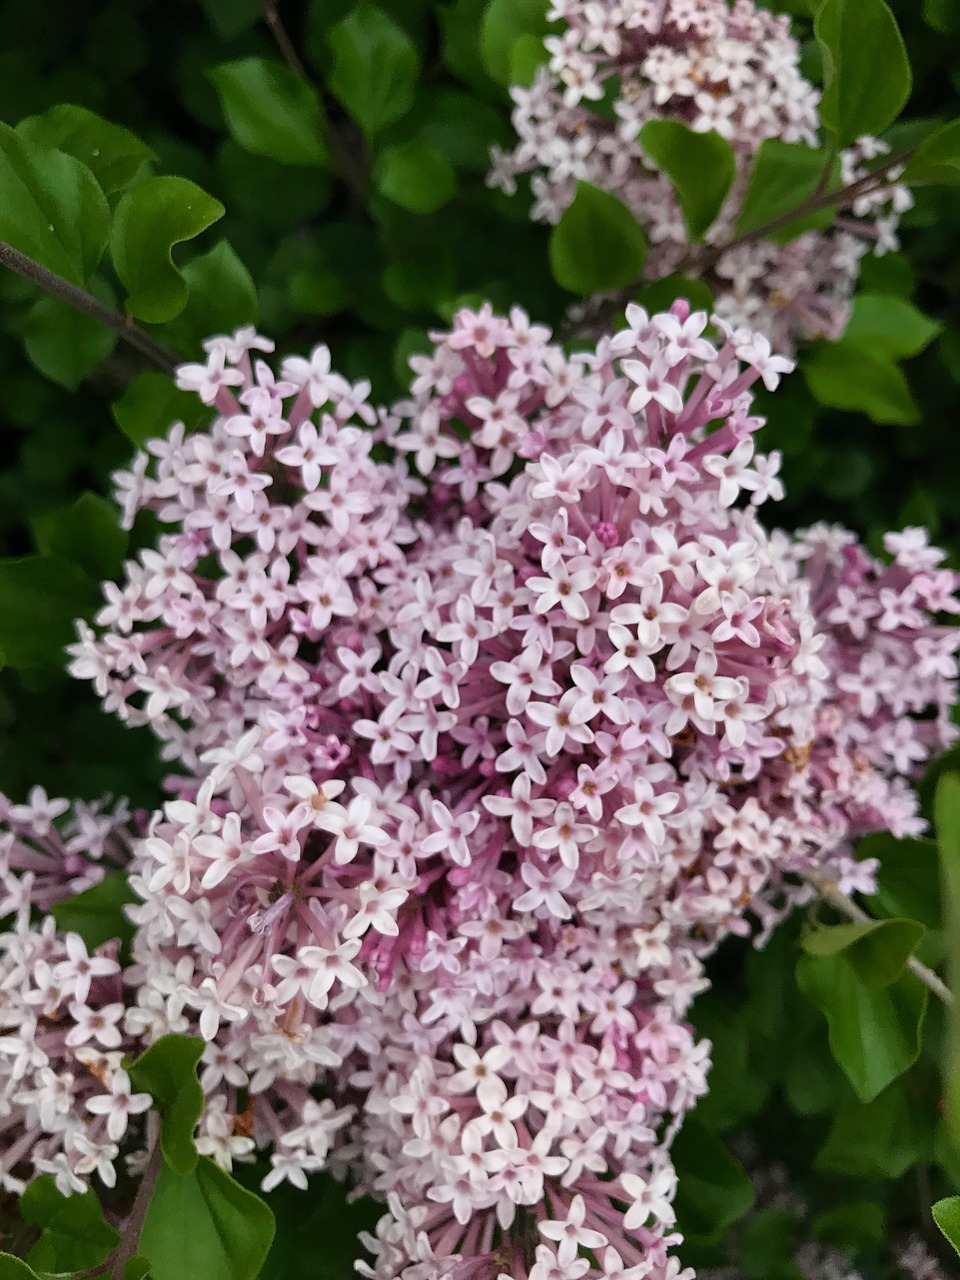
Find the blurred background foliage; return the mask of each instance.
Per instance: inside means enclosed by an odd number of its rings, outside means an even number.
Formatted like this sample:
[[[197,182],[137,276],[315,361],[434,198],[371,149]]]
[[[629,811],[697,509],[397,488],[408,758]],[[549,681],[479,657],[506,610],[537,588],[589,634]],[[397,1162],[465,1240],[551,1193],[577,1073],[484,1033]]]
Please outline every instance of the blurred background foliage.
[[[500,310],[519,303],[537,320],[558,325],[572,299],[549,276],[547,228],[529,223],[525,194],[509,199],[484,184],[491,144],[510,145],[508,79],[527,74],[540,56],[544,6],[536,0],[316,0],[282,4],[280,42],[259,0],[137,0],[85,5],[59,0],[30,5],[1,3],[0,120],[11,126],[71,102],[129,130],[149,151],[128,147],[128,163],[193,181],[223,205],[224,215],[173,253],[189,288],[185,307],[150,331],[181,359],[198,359],[203,336],[253,321],[287,353],[328,342],[336,365],[354,379],[370,378],[376,399],[391,399],[404,389],[407,358],[462,305],[489,300]],[[705,1266],[735,1266],[751,1280],[795,1280],[794,1243],[807,1237],[841,1249],[870,1275],[894,1274],[884,1242],[925,1220],[930,1199],[960,1185],[960,1169],[938,1132],[938,1056],[943,1010],[930,1006],[916,1063],[874,1101],[862,1103],[829,1052],[824,1016],[801,996],[795,979],[798,921],[758,955],[732,942],[715,958],[713,992],[698,1004],[698,1025],[716,1044],[711,1089],[677,1163],[698,1173],[694,1194],[678,1206],[689,1237],[684,1259]],[[955,188],[924,187],[901,225],[902,252],[864,261],[860,289],[886,317],[884,339],[904,378],[880,387],[851,348],[841,358],[815,346],[799,353],[800,369],[760,405],[768,418],[760,447],[782,449],[787,492],[778,517],[790,528],[827,518],[852,526],[877,549],[882,530],[924,524],[958,564],[960,533],[960,203]],[[0,442],[0,557],[51,553],[77,566],[70,585],[77,613],[93,609],[99,578],[118,575],[124,557],[156,532],[139,523],[127,539],[108,503],[111,472],[128,464],[138,442],[186,411],[166,382],[125,345],[54,308],[18,277],[0,272]],[[0,789],[18,798],[34,783],[68,796],[130,795],[135,805],[153,808],[164,767],[148,734],[123,728],[63,673],[61,632],[53,625],[46,650],[0,672]],[[960,0],[892,0],[914,68],[914,89],[902,122],[952,117],[960,89]],[[303,1217],[296,1191],[273,1197],[281,1226],[264,1277],[322,1280],[349,1274],[356,1221],[343,1222],[342,1196],[327,1188]],[[936,863],[919,858],[880,906],[928,923],[927,958],[936,964],[942,953]],[[714,1135],[750,1162],[776,1166],[806,1201],[767,1192],[731,1233],[754,1196]],[[792,13],[812,78],[818,73],[808,0],[774,6]],[[116,304],[119,284],[104,268],[89,283],[95,293]],[[0,574],[0,615],[23,584]]]

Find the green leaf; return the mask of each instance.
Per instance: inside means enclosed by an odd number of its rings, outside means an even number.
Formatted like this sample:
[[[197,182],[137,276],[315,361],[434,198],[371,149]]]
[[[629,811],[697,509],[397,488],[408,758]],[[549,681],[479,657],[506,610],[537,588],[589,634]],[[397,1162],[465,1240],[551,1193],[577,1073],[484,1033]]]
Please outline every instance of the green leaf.
[[[960,120],[953,120],[938,129],[921,143],[917,152],[907,163],[901,181],[913,185],[943,184],[952,186],[960,184]]]
[[[875,353],[887,356],[894,360],[916,356],[942,331],[942,325],[932,320],[909,302],[893,296],[863,293],[855,298],[851,316],[843,340],[855,342]]]
[[[110,225],[110,210],[105,196],[90,170],[74,157],[27,139],[5,124],[0,124],[0,239],[76,285],[85,285],[102,257]]]
[[[876,859],[879,863],[875,900],[890,916],[904,916],[920,921],[930,929],[938,929],[942,927],[937,849],[934,840],[919,838],[898,839],[886,832],[869,835],[859,843],[857,854],[860,859]]]
[[[640,131],[639,140],[644,150],[657,167],[670,179],[679,202],[691,237],[698,242],[716,219],[731,187],[736,171],[736,157],[731,145],[716,132],[697,132],[682,122],[664,119],[648,121]]]
[[[671,1148],[671,1156],[679,1176],[675,1205],[679,1229],[685,1237],[701,1243],[718,1241],[728,1227],[750,1210],[755,1198],[753,1187],[739,1162],[734,1158],[713,1131],[695,1117],[686,1120]]]
[[[951,991],[956,992],[960,975],[960,773],[946,772],[939,778],[934,799],[934,815],[942,879],[946,934],[949,941],[948,965]],[[944,1124],[954,1150],[960,1154],[960,1012],[955,1001],[949,1012],[943,1056],[944,1062]]]
[[[911,91],[911,70],[905,46],[894,16],[884,0],[824,0],[815,17],[814,30],[823,58],[825,83],[820,108],[821,122],[837,136],[840,146],[846,146],[864,134],[879,135],[897,118]]]
[[[269,157],[286,164],[302,166],[328,166],[331,160],[326,140],[326,126],[320,95],[313,85],[275,59],[251,57],[221,64],[207,73],[217,89],[229,131],[238,144],[254,154]]]
[[[867,1105],[851,1102],[838,1109],[834,1115],[826,1141],[816,1159],[818,1169],[853,1176],[890,1180],[900,1177],[914,1164],[929,1158],[932,1139],[932,1126],[922,1104],[908,1094],[900,1084],[894,1084]]]
[[[20,1259],[7,1253],[0,1252],[0,1280],[40,1280],[35,1271]]]
[[[795,143],[785,143],[776,139],[767,139],[759,145],[735,230],[737,236],[751,233],[793,212],[816,190],[830,161],[830,156],[826,149],[818,149]],[[768,236],[773,243],[784,244],[804,231],[829,226],[836,212],[829,208],[795,220]],[[832,186],[839,171],[837,162],[833,162],[828,185]]]
[[[126,531],[120,528],[118,510],[115,504],[95,493],[85,491],[70,505],[39,515],[34,524],[38,549],[45,554],[71,560],[97,581],[118,576],[121,570],[129,539]]]
[[[625,205],[613,195],[580,180],[577,185],[575,198],[551,233],[549,244],[549,256],[552,273],[558,284],[572,292],[586,295],[627,286],[636,280],[642,269],[646,255],[646,241],[642,229]]]
[[[69,390],[76,390],[85,377],[112,353],[118,342],[118,336],[103,324],[55,296],[43,296],[35,302],[26,316],[23,328],[24,345],[29,358],[44,375]]]
[[[64,660],[63,647],[75,638],[74,619],[89,613],[96,600],[87,575],[73,563],[56,557],[32,555],[18,558],[0,559],[0,645],[7,665],[15,668],[60,667]]]
[[[803,1280],[802,1274],[792,1259],[796,1251],[799,1223],[794,1215],[784,1210],[765,1209],[752,1214],[745,1224],[738,1252],[747,1280]]]
[[[168,1034],[161,1037],[127,1068],[134,1090],[150,1093],[155,1105],[162,1113],[160,1141],[166,1163],[176,1174],[190,1174],[196,1169],[198,1158],[193,1134],[203,1109],[204,1094],[195,1070],[204,1050],[204,1043],[201,1039],[177,1034]]]
[[[960,1195],[938,1200],[932,1207],[932,1215],[937,1226],[958,1254],[960,1254]]]
[[[373,136],[408,113],[413,104],[419,68],[419,57],[414,43],[403,29],[383,10],[366,0],[362,0],[329,32],[329,44],[333,54],[333,63],[329,79],[329,88],[368,136]]]
[[[222,40],[232,40],[262,20],[263,10],[259,0],[200,0],[200,5],[216,35]]]
[[[894,982],[903,972],[907,961],[925,932],[925,927],[914,920],[895,919],[861,924],[847,923],[809,931],[801,939],[801,946],[808,955],[819,957],[843,956],[853,968],[861,981],[872,991],[878,991]]]
[[[100,882],[90,888],[54,904],[50,911],[60,930],[77,932],[90,951],[115,938],[119,939],[125,948],[133,938],[134,927],[123,911],[124,906],[141,901],[129,886],[126,873],[119,871],[108,873]]]
[[[549,29],[546,13],[548,7],[544,0],[491,0],[484,13],[480,29],[480,50],[484,65],[490,76],[501,85],[511,85],[514,71],[524,69],[516,64],[515,50],[524,67],[528,67],[532,51],[530,36],[539,40],[539,62],[546,62],[547,58],[542,39]]]
[[[886,1234],[886,1220],[884,1210],[879,1204],[868,1201],[859,1201],[854,1203],[834,1206],[818,1214],[811,1224],[811,1233],[816,1239],[834,1247],[853,1253],[882,1243]]]
[[[674,301],[681,298],[688,302],[692,310],[703,310],[710,314],[714,306],[714,299],[711,289],[703,281],[674,274],[655,281],[638,292],[635,300],[651,314],[668,310]]]
[[[456,179],[452,166],[440,152],[418,138],[384,150],[378,159],[373,172],[373,179],[379,191],[400,206],[416,213],[431,213],[446,204],[456,192]]]
[[[150,1265],[149,1260],[141,1255],[135,1255],[127,1260],[124,1266],[124,1280],[146,1280],[150,1273]]]
[[[259,317],[259,303],[252,276],[227,240],[221,240],[213,249],[192,259],[183,266],[182,274],[189,291],[186,307],[167,327],[165,337],[177,350],[199,354],[202,342],[212,334],[231,333],[239,327],[256,323]]]
[[[105,119],[87,108],[71,104],[59,104],[38,115],[26,117],[16,127],[17,134],[33,143],[53,148],[72,156],[88,167],[106,195],[116,194],[130,186],[148,163],[156,159],[154,150],[130,131]]]
[[[844,340],[836,343],[821,345],[802,365],[809,389],[820,402],[828,407],[863,412],[874,421],[881,424],[914,425],[920,420],[920,413],[903,373],[890,358],[856,342]]]
[[[146,180],[122,197],[115,212],[110,238],[111,255],[118,275],[128,291],[126,309],[132,316],[150,323],[160,323],[173,319],[186,305],[189,289],[181,272],[173,263],[172,246],[196,237],[225,214],[223,205],[187,179],[178,177],[155,177]]]
[[[151,1201],[141,1237],[139,1252],[149,1260],[153,1280],[184,1280],[185,1276],[211,1280],[255,1280],[269,1249],[274,1233],[273,1213],[259,1197],[244,1189],[209,1158],[201,1157],[194,1172],[180,1175],[164,1164]]]
[[[120,429],[139,449],[147,440],[165,437],[175,422],[183,422],[190,430],[210,420],[211,412],[194,393],[179,390],[167,374],[150,370],[138,375],[128,386],[121,397],[111,405],[111,413]]]
[[[23,1219],[41,1229],[41,1234],[28,1255],[29,1264],[41,1272],[69,1272],[95,1266],[104,1260],[119,1240],[117,1232],[105,1222],[98,1198],[93,1191],[65,1196],[58,1191],[52,1175],[45,1175],[29,1183],[21,1198],[20,1209]]]
[[[797,963],[797,981],[803,994],[822,1011],[827,1018],[831,1051],[863,1102],[870,1102],[915,1062],[919,1054],[921,1032],[928,996],[927,988],[910,972],[905,972],[891,984],[879,990],[870,989],[844,955],[804,956]]]

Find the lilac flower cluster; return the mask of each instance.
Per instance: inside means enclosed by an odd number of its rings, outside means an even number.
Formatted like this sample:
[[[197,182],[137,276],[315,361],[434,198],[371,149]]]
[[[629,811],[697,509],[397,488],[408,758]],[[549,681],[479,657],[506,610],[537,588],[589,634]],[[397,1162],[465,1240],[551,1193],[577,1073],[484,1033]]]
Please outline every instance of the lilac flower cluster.
[[[681,211],[668,179],[651,164],[638,138],[643,125],[653,119],[675,119],[700,132],[714,131],[730,143],[737,157],[737,176],[721,214],[705,239],[715,251],[730,242],[758,146],[767,139],[817,146],[819,93],[799,72],[800,51],[785,17],[772,15],[748,0],[637,0],[554,0],[549,17],[564,24],[561,34],[545,38],[547,60],[529,88],[513,87],[513,122],[520,141],[510,154],[495,149],[489,182],[512,194],[520,174],[532,174],[533,218],[555,223],[573,199],[577,180],[585,180],[619,196],[648,232],[649,252],[644,271],[647,281],[697,270]],[[862,194],[829,231],[808,231],[783,245],[759,238],[719,253],[708,274],[720,316],[763,332],[779,350],[789,350],[798,339],[842,335],[861,258],[871,247],[878,255],[897,247],[896,226],[912,199],[906,186],[889,185]],[[885,143],[866,137],[840,155],[842,180],[845,186],[868,174],[868,162],[889,151]]]
[[[772,389],[791,364],[752,334],[679,304],[661,316],[630,307],[627,327],[592,350],[568,355],[522,313],[461,312],[430,355],[414,358],[411,397],[388,411],[369,408],[367,390],[332,373],[327,349],[283,362],[278,379],[261,356],[271,345],[251,331],[209,341],[207,363],[180,369],[179,379],[216,411],[210,432],[154,441],[121,482],[128,520],[149,507],[170,530],[128,570],[73,650],[73,667],[127,723],[151,726],[178,772],[131,859],[135,935],[122,1033],[148,1042],[171,1030],[203,1036],[201,1147],[225,1165],[268,1151],[267,1188],[327,1167],[387,1203],[366,1273],[378,1280],[677,1276],[670,1140],[706,1084],[709,1044],[696,1042],[686,1018],[709,952],[728,934],[769,927],[810,893],[802,878],[811,869],[849,891],[872,887],[872,866],[854,859],[851,840],[874,828],[921,829],[904,775],[949,741],[957,633],[933,617],[957,609],[954,578],[916,529],[889,538],[890,565],[871,558],[843,531],[819,527],[796,539],[763,530],[757,507],[781,494],[777,456],[756,453],[750,387],[759,378]],[[44,1133],[74,1177],[86,1172],[58,1117],[27,1110],[9,1088],[10,1134]],[[24,912],[4,946],[10,967],[37,931]],[[74,1006],[50,999],[46,1026],[68,1027]],[[45,979],[24,960],[22,983],[39,988]]]

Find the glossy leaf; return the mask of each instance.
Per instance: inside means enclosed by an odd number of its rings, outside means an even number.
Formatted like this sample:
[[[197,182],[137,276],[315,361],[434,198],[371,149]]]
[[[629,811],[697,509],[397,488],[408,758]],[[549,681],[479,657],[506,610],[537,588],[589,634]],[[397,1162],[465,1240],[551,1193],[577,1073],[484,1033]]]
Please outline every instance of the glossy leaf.
[[[943,889],[945,925],[949,946],[948,964],[951,990],[956,992],[960,981],[960,774],[950,771],[940,777],[934,797],[934,815]],[[960,1153],[960,1013],[955,1001],[949,1012],[943,1053],[944,1065],[944,1087],[943,1114],[946,1131],[955,1152]]]
[[[716,219],[732,185],[736,170],[736,157],[731,145],[716,132],[697,132],[679,120],[649,120],[640,131],[639,140],[648,157],[671,181],[691,237],[698,242]]]
[[[818,957],[843,956],[855,971],[859,979],[873,992],[888,986],[902,974],[907,961],[925,932],[924,926],[916,921],[897,919],[860,924],[848,923],[808,931],[801,939],[801,946],[808,955]]]
[[[24,1261],[8,1253],[0,1252],[0,1280],[40,1280],[35,1271]]]
[[[223,239],[207,253],[196,256],[183,266],[182,274],[189,291],[186,306],[168,326],[165,332],[169,344],[180,351],[202,359],[202,342],[212,334],[233,332],[238,328],[256,323],[259,316],[259,302],[253,278],[230,244]]]
[[[91,1190],[81,1194],[61,1195],[51,1174],[32,1180],[21,1198],[20,1209],[24,1220],[40,1229],[40,1235],[27,1257],[30,1265],[41,1272],[69,1272],[95,1266],[106,1258],[119,1240],[118,1233],[104,1221],[103,1212],[96,1194]]]
[[[87,166],[107,196],[114,195],[130,186],[156,156],[152,148],[129,130],[111,122],[85,107],[72,104],[59,104],[38,115],[29,116],[19,122],[15,129],[18,135],[36,144],[55,148],[72,156]]]
[[[89,951],[117,937],[126,946],[133,939],[134,927],[125,915],[124,906],[141,901],[130,887],[125,873],[120,871],[109,872],[97,885],[53,904],[50,911],[60,929],[78,933]]]
[[[870,1102],[917,1060],[928,993],[927,989],[911,972],[905,972],[894,982],[879,990],[872,989],[863,982],[855,968],[843,955],[825,956],[803,955],[797,964],[797,978],[801,991],[825,1014],[828,1024],[831,1051],[862,1101]]]
[[[432,213],[452,199],[456,188],[456,180],[453,168],[440,152],[418,138],[385,150],[378,159],[373,175],[376,186],[381,193],[402,207],[416,213]]]
[[[895,1083],[867,1104],[851,1102],[835,1110],[827,1138],[817,1158],[817,1167],[823,1170],[858,1177],[892,1179],[900,1177],[915,1163],[929,1159],[932,1131],[930,1120],[917,1100],[907,1094],[900,1083]]]
[[[836,1205],[819,1213],[811,1222],[811,1234],[818,1240],[851,1253],[855,1253],[865,1248],[881,1244],[886,1234],[886,1218],[882,1207],[873,1201],[858,1201],[848,1204]]]
[[[818,188],[830,159],[828,151],[796,143],[786,143],[776,139],[766,139],[758,148],[735,229],[736,236],[752,233],[793,213]],[[767,237],[777,243],[786,243],[806,230],[827,227],[832,221],[836,212],[829,208],[793,220]],[[838,170],[832,165],[829,185],[833,185]]]
[[[96,581],[119,576],[129,539],[127,532],[120,527],[118,509],[114,503],[93,492],[84,492],[71,504],[38,517],[35,527],[38,548],[43,553],[71,560],[78,565]]]
[[[960,1196],[954,1196],[939,1200],[932,1207],[932,1213],[935,1223],[957,1253],[960,1254]]]
[[[183,421],[189,429],[210,419],[210,411],[195,394],[179,390],[168,375],[150,370],[140,374],[131,382],[120,398],[111,405],[111,412],[122,432],[139,448],[149,439],[165,437],[176,422]]]
[[[6,124],[0,124],[0,239],[76,285],[84,285],[92,275],[105,250],[110,224],[110,209],[104,194],[90,170],[74,157],[23,137]]]
[[[403,28],[378,6],[363,0],[329,31],[328,41],[334,57],[328,87],[367,134],[373,136],[408,113],[413,104],[420,57],[413,42]]]
[[[89,316],[57,297],[45,296],[38,299],[28,313],[23,326],[24,347],[32,362],[48,378],[69,390],[74,390],[117,347],[118,336],[101,322]]]
[[[905,300],[891,296],[862,293],[855,298],[851,317],[844,335],[844,339],[896,360],[913,357],[923,350],[942,331],[942,326]]]
[[[960,184],[960,120],[953,120],[935,131],[921,143],[915,155],[907,162],[901,181],[914,185],[942,184],[951,186]]]
[[[554,279],[564,288],[584,296],[630,285],[640,275],[646,256],[646,240],[642,229],[625,205],[613,195],[584,182],[578,182],[575,199],[552,231],[549,243],[550,264]]]
[[[213,1280],[256,1280],[274,1234],[273,1214],[260,1198],[242,1187],[210,1159],[201,1157],[193,1173],[180,1174],[164,1164],[151,1201],[140,1240],[139,1252],[149,1260],[152,1280],[182,1280],[187,1276]]]
[[[876,859],[879,864],[877,875],[877,892],[874,899],[888,915],[908,917],[920,921],[930,929],[939,929],[942,924],[939,883],[939,868],[936,842],[926,838],[897,838],[886,832],[870,835],[860,842],[857,852],[860,859]]]
[[[149,1093],[162,1114],[160,1141],[166,1164],[178,1174],[190,1174],[196,1169],[198,1158],[193,1134],[203,1109],[204,1094],[197,1076],[197,1065],[205,1047],[201,1039],[178,1034],[167,1034],[154,1043],[127,1068],[133,1088],[137,1091]]]
[[[123,196],[116,210],[110,237],[111,254],[117,273],[127,290],[126,310],[136,318],[152,323],[161,323],[172,319],[182,311],[187,301],[189,288],[181,272],[173,263],[172,250],[175,245],[194,238],[224,215],[223,205],[187,179],[176,177],[158,177],[148,179]]]
[[[679,1228],[685,1236],[702,1243],[718,1240],[729,1226],[743,1216],[753,1204],[755,1197],[752,1185],[742,1167],[713,1131],[695,1117],[690,1117],[684,1124],[671,1148],[671,1156],[679,1176],[675,1207]]]
[[[33,555],[0,560],[0,645],[7,665],[17,668],[60,667],[64,660],[64,646],[75,639],[74,619],[89,612],[96,598],[87,575],[73,563],[53,556]]]
[[[547,62],[547,55],[541,39],[549,29],[546,15],[548,7],[544,0],[490,0],[485,10],[480,29],[480,51],[486,71],[494,80],[503,85],[515,83],[512,77],[519,69],[515,57],[515,51],[519,51],[525,62],[529,59],[531,36],[539,46],[539,62]]]
[[[327,166],[330,159],[326,138],[326,126],[320,95],[311,83],[274,59],[252,57],[221,64],[207,73],[217,89],[230,133],[239,145],[255,154],[269,157],[286,164],[302,166]]]
[[[820,403],[828,407],[863,412],[874,421],[881,424],[912,425],[919,421],[920,413],[906,378],[895,363],[883,353],[856,342],[844,340],[830,345],[823,345],[808,357],[801,367],[811,391]]]
[[[824,0],[816,14],[814,29],[823,59],[825,84],[819,110],[823,125],[836,135],[841,146],[846,146],[861,136],[880,134],[897,118],[911,92],[911,72],[906,50],[895,17],[884,0]]]

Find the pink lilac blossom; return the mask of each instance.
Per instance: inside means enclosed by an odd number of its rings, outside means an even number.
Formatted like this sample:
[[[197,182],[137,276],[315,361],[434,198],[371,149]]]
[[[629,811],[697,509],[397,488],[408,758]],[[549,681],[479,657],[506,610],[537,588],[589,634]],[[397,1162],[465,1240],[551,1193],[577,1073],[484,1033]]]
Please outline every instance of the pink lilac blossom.
[[[757,8],[752,1],[691,0],[556,0],[548,15],[563,26],[545,41],[547,59],[529,88],[513,87],[513,123],[520,141],[510,154],[495,149],[489,182],[512,194],[520,175],[531,174],[534,219],[555,223],[573,199],[578,179],[615,193],[648,231],[649,251],[643,274],[647,281],[697,271],[683,217],[669,180],[652,165],[638,138],[643,125],[653,119],[675,119],[700,132],[714,131],[731,144],[737,157],[737,174],[725,206],[704,241],[713,249],[730,242],[758,146],[767,139],[817,146],[819,92],[800,74],[800,47],[790,33],[789,20]],[[900,214],[912,204],[907,187],[889,185],[859,197],[829,230],[810,230],[781,246],[763,238],[722,251],[706,277],[715,293],[717,313],[733,324],[745,324],[764,333],[777,349],[789,351],[800,338],[840,337],[846,325],[860,260],[872,248],[878,255],[897,247],[896,230]],[[844,186],[868,174],[870,162],[889,151],[884,142],[865,137],[839,156]]]
[[[414,357],[411,397],[386,412],[331,370],[328,350],[282,362],[279,382],[260,354],[270,345],[251,331],[209,341],[207,364],[181,368],[178,381],[216,409],[210,432],[150,442],[153,462],[118,478],[128,517],[150,508],[171,531],[137,559],[73,649],[73,666],[129,724],[150,725],[179,771],[129,863],[136,927],[121,1034],[146,1043],[171,1030],[203,1037],[201,1147],[224,1164],[269,1152],[266,1188],[327,1168],[387,1203],[365,1271],[373,1278],[678,1276],[670,1141],[707,1082],[709,1043],[696,1042],[685,1015],[706,982],[703,961],[725,935],[768,929],[810,892],[799,877],[811,868],[850,891],[870,892],[873,867],[855,859],[851,842],[868,830],[922,828],[904,776],[949,741],[957,633],[933,617],[956,609],[956,579],[917,529],[888,538],[889,565],[868,556],[845,531],[818,527],[797,539],[763,530],[757,507],[780,494],[776,457],[756,454],[750,388],[759,378],[771,389],[792,365],[753,335],[678,304],[661,316],[630,307],[626,329],[569,356],[521,312],[463,311],[429,356]],[[11,1098],[10,1134],[38,1133],[76,1179],[81,1156]],[[25,915],[3,945],[14,958],[34,929]]]

